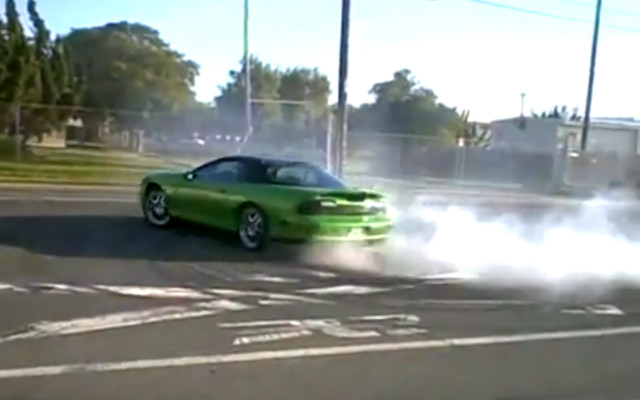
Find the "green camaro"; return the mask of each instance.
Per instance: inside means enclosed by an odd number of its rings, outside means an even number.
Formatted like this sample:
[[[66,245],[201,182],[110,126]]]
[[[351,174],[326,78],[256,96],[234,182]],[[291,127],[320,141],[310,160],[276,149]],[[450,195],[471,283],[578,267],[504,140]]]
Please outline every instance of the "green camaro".
[[[237,232],[241,245],[250,250],[262,249],[269,239],[302,240],[376,242],[386,238],[392,226],[382,194],[375,192],[349,188],[339,179],[310,163],[248,156],[230,156],[214,160],[184,173],[157,173],[145,177],[141,184],[141,202],[145,219],[153,226],[166,227],[175,219],[181,219],[225,230]]]

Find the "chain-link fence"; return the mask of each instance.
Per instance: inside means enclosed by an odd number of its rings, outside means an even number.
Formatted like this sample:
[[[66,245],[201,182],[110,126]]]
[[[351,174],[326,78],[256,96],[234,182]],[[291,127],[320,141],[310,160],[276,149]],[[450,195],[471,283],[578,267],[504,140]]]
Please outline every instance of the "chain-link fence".
[[[335,125],[329,118],[260,121],[250,136],[246,134],[246,125],[242,116],[221,115],[213,108],[203,107],[178,113],[148,113],[116,110],[106,111],[84,108],[49,107],[36,105],[14,105],[0,104],[0,160],[30,161],[22,152],[27,148],[102,148],[134,154],[151,155],[182,165],[195,165],[204,161],[231,154],[243,154],[300,159],[328,167],[331,161],[329,157]],[[471,186],[546,192],[568,185],[596,187],[618,182],[637,184],[640,168],[639,157],[599,153],[575,155],[560,147],[554,154],[540,152],[472,145],[461,146],[454,138],[443,136],[406,135],[371,132],[349,132],[344,169],[345,177],[351,184],[388,184],[414,187],[440,187]]]
[[[259,121],[251,134],[247,135],[243,116],[222,115],[214,108],[202,107],[177,113],[152,113],[121,110],[99,110],[80,107],[72,108],[22,104],[18,105],[0,105],[0,132],[17,144],[23,141],[25,145],[52,148],[82,147],[87,148],[101,148],[139,153],[151,153],[170,158],[188,160],[192,163],[232,154],[245,154],[302,159],[322,165],[327,165],[327,139],[329,126],[328,117],[309,119],[278,119],[270,121]],[[15,136],[18,126],[21,136]]]
[[[365,132],[351,132],[349,136],[349,147],[346,168],[347,174],[365,179],[385,179],[401,181],[414,185],[474,185],[515,189],[544,187],[553,184],[556,166],[554,155],[481,147],[461,146],[455,139],[444,137],[422,136]]]

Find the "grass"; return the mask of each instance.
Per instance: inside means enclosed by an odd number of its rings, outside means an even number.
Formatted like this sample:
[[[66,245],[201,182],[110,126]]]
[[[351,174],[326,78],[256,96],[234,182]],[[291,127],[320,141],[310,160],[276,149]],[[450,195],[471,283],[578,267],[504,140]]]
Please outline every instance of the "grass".
[[[179,170],[185,167],[179,163],[165,160],[153,155],[147,155],[104,149],[67,149],[31,148],[17,161],[14,144],[12,140],[0,137],[0,182],[7,183],[41,183],[64,184],[107,185],[121,185],[126,186],[137,185],[144,176],[151,172],[161,170]]]

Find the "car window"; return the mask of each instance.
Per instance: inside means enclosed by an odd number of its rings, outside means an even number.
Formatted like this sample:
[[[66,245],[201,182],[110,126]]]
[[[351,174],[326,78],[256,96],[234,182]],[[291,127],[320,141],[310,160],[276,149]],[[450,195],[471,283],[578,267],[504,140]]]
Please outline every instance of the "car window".
[[[230,160],[228,161],[222,161],[202,167],[196,171],[196,179],[201,181],[219,183],[230,183],[242,181],[244,178],[246,168],[240,161],[234,160]]]
[[[288,165],[274,166],[270,167],[267,171],[267,175],[268,179],[271,183],[287,185],[339,189],[346,187],[340,180],[319,168],[312,165],[302,164],[286,164]]]
[[[310,186],[317,184],[317,178],[314,173],[307,168],[300,166],[286,166],[277,168],[272,171],[272,178],[276,181],[295,185]]]

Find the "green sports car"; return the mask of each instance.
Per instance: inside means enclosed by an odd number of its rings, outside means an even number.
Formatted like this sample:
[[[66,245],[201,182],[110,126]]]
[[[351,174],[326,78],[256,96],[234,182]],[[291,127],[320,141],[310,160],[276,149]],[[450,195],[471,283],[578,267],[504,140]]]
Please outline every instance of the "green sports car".
[[[153,226],[162,227],[168,226],[173,220],[178,219],[236,232],[243,247],[250,250],[260,250],[270,239],[311,241],[344,241],[370,243],[385,240],[392,226],[382,194],[372,191],[349,188],[341,180],[310,163],[297,161],[247,156],[230,156],[217,159],[183,173],[178,172],[156,173],[145,177],[141,184],[141,205],[146,220]]]

